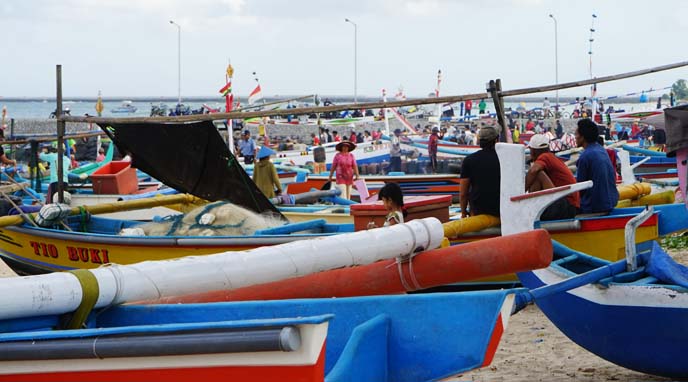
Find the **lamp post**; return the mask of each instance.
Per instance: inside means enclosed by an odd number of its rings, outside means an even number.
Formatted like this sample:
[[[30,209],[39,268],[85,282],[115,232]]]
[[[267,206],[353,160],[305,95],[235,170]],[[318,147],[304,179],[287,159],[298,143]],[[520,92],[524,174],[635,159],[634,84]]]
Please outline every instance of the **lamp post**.
[[[554,22],[554,26],[555,48],[555,82],[558,86],[558,29],[557,20],[553,14],[549,14],[549,16]],[[559,105],[559,91],[557,88],[556,93],[555,118],[557,117]]]
[[[357,103],[357,24],[347,18],[345,18],[345,22],[352,24],[354,28],[354,103]]]
[[[589,46],[589,52],[588,50],[589,58],[589,69],[590,79],[594,78],[593,77],[592,66],[592,54],[593,56],[592,46],[594,39],[595,25],[595,19],[597,18],[596,14],[592,14],[592,18],[590,31]],[[591,118],[594,120],[595,115],[597,107],[596,96],[596,84],[591,85],[591,95],[590,104],[592,105]]]
[[[181,105],[182,100],[181,99],[181,26],[173,21],[174,20],[170,20],[169,23],[177,27],[178,31],[178,105]]]

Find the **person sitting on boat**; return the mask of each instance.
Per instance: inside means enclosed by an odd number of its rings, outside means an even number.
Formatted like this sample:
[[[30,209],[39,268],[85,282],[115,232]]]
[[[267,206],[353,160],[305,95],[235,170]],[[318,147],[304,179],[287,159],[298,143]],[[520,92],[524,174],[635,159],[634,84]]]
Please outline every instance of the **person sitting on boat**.
[[[373,137],[371,135],[370,131],[366,130],[364,132],[363,138],[363,142],[371,142],[373,141]]]
[[[267,198],[273,198],[276,194],[280,194],[282,191],[282,187],[275,167],[270,160],[271,155],[275,154],[276,152],[266,146],[262,146],[257,155],[258,161],[254,166],[253,175],[253,181],[261,191]]]
[[[384,227],[404,223],[404,219],[406,214],[404,210],[403,192],[398,184],[393,182],[385,184],[378,193],[378,200],[382,201],[387,213],[384,225]]]
[[[495,127],[485,126],[478,131],[480,150],[467,156],[462,163],[460,191],[461,218],[474,215],[487,214],[498,217],[500,216],[500,166],[495,147],[499,137],[499,133]]]
[[[49,184],[46,196],[46,203],[51,203],[53,194],[57,191],[58,175],[58,157],[57,148],[51,145],[45,145],[41,153],[39,153],[39,158],[41,161],[48,162],[50,167],[50,171]],[[68,184],[68,177],[71,161],[65,152],[62,157],[63,175],[63,183]]]
[[[332,142],[341,142],[342,140],[341,136],[339,135],[337,131],[333,131],[332,134]]]
[[[578,159],[576,177],[578,182],[593,180],[592,188],[581,191],[580,209],[582,213],[607,213],[613,209],[618,201],[619,195],[616,186],[616,173],[606,150],[598,143],[599,133],[596,123],[589,119],[581,119],[578,123],[575,135],[578,146],[585,148]]]
[[[533,162],[526,176],[525,183],[526,191],[531,192],[539,191],[567,185],[575,184],[576,180],[572,173],[563,161],[550,152],[550,138],[543,134],[536,134],[530,140],[528,145]],[[541,215],[540,220],[552,220],[569,219],[574,218],[580,205],[580,195],[576,192],[559,199],[545,209]]]
[[[314,146],[319,146],[321,144],[318,136],[315,136],[317,135],[313,133],[311,134],[312,144]]]
[[[356,132],[353,128],[351,131],[351,133],[349,139],[349,141],[356,143],[358,142],[358,140]]]
[[[356,181],[359,177],[358,167],[355,158],[351,152],[357,147],[355,143],[348,141],[344,141],[337,144],[335,148],[338,152],[335,156],[332,163],[329,178],[330,183],[333,179],[333,174],[336,170],[336,185],[342,192],[342,197],[350,200],[351,194],[351,188],[355,179]]]
[[[16,167],[17,163],[17,162],[18,161],[7,158],[7,157],[3,148],[1,144],[0,147],[0,162],[5,165],[11,165]]]
[[[256,149],[255,141],[251,138],[251,134],[249,130],[245,130],[243,133],[242,138],[239,142],[239,150],[242,155],[244,159],[244,163],[248,165],[253,163]]]

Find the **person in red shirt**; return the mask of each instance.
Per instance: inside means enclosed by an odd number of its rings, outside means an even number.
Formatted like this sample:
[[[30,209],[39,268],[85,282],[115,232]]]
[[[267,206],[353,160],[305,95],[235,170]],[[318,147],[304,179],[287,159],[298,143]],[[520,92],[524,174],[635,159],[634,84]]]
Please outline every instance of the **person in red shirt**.
[[[436,173],[437,165],[437,159],[438,141],[439,137],[438,134],[440,129],[436,126],[432,128],[432,133],[429,138],[428,143],[428,152],[430,159],[430,163],[433,173]]]
[[[349,138],[349,141],[356,143],[357,141],[357,136],[355,130],[352,129],[351,134]]]
[[[318,136],[316,134],[312,133],[311,136],[313,142],[312,145],[315,146],[319,146],[320,144],[320,140]]]
[[[466,100],[465,103],[465,116],[467,117],[471,115],[472,105],[472,100]]]
[[[525,126],[526,131],[532,131],[535,127],[536,126],[535,122],[531,119],[529,118]]]
[[[536,134],[530,140],[528,144],[533,162],[526,176],[525,185],[526,191],[533,192],[577,183],[571,171],[562,160],[556,157],[549,149],[550,138],[543,134]],[[574,218],[580,206],[580,196],[578,191],[556,201],[545,209],[541,215],[540,220],[552,220],[569,219]]]

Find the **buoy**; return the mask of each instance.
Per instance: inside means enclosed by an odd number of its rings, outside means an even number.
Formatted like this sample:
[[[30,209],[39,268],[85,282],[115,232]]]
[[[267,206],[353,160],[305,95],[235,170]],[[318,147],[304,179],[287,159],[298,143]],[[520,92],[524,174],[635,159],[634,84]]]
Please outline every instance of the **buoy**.
[[[225,301],[264,300],[300,298],[323,298],[404,293],[436,286],[546,267],[551,263],[553,250],[550,237],[546,230],[537,229],[518,234],[487,239],[423,252],[408,261],[397,264],[396,260],[386,260],[363,266],[351,267],[317,273],[311,275],[232,290],[222,290],[146,301],[145,303],[195,303]]]
[[[460,219],[445,223],[443,223],[445,237],[450,238],[454,238],[466,233],[480,231],[484,229],[500,225],[500,219],[497,217],[489,215],[478,215]]]

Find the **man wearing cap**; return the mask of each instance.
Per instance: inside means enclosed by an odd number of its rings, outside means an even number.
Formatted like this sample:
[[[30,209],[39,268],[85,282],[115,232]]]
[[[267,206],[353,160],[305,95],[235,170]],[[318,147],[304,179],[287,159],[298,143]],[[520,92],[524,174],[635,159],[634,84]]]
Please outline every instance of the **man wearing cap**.
[[[276,170],[273,164],[270,160],[270,155],[276,154],[274,151],[266,146],[262,146],[257,155],[258,161],[254,166],[253,175],[253,181],[266,197],[271,198],[278,194],[280,194],[282,189],[280,181]]]
[[[499,135],[497,128],[490,126],[483,126],[478,133],[480,150],[466,157],[462,163],[460,193],[461,217],[473,216],[487,214],[498,217],[500,216],[500,169],[499,160],[495,148]]]
[[[394,129],[394,134],[391,138],[390,155],[390,163],[389,172],[397,172],[401,171],[401,151],[400,142],[401,144],[400,138],[402,130],[398,129]]]
[[[525,183],[526,191],[533,192],[577,183],[572,173],[562,160],[558,159],[549,149],[550,138],[544,134],[536,134],[529,141],[530,154],[533,162],[526,176]],[[569,219],[574,218],[580,205],[580,197],[577,191],[563,198],[559,199],[545,209],[541,215],[540,220],[552,220]]]
[[[576,177],[578,182],[593,180],[592,188],[581,191],[580,209],[582,213],[607,213],[613,209],[618,201],[619,195],[616,186],[616,172],[606,151],[598,142],[598,127],[591,119],[583,119],[578,121],[575,136],[578,146],[584,148],[578,160]]]
[[[243,139],[239,141],[239,149],[244,159],[244,164],[251,164],[254,162],[254,158],[256,149],[255,141],[251,138],[249,130],[245,130],[242,135]]]
[[[432,128],[432,132],[429,137],[428,144],[428,152],[430,160],[430,164],[432,169],[432,172],[435,173],[437,168],[437,160],[438,142],[439,138],[438,134],[440,129],[436,126]]]

